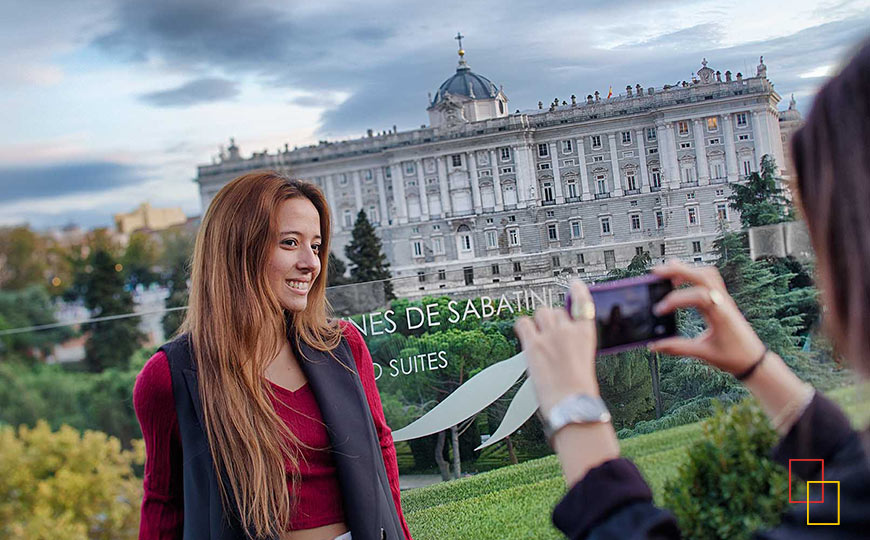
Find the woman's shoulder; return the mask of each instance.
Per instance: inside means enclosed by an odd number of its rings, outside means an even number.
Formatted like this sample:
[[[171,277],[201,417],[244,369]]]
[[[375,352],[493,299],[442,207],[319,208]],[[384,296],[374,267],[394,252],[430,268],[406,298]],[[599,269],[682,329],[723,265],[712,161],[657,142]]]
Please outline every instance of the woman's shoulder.
[[[133,394],[135,407],[160,403],[167,399],[169,403],[173,403],[172,381],[167,354],[161,350],[150,357],[136,378]]]
[[[356,345],[364,341],[359,329],[351,322],[342,319],[338,319],[338,323],[341,329],[343,335],[351,345]]]

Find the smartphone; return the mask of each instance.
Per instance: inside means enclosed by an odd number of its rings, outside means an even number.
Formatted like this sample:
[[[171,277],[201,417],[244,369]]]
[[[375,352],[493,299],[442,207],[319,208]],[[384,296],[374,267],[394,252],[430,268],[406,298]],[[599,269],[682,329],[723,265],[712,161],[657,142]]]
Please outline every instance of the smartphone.
[[[675,313],[658,316],[652,312],[652,307],[671,291],[673,287],[671,281],[651,274],[614,281],[589,286],[595,307],[598,354],[610,354],[641,346],[652,341],[676,335],[677,329]],[[570,312],[571,300],[569,293],[565,305]]]

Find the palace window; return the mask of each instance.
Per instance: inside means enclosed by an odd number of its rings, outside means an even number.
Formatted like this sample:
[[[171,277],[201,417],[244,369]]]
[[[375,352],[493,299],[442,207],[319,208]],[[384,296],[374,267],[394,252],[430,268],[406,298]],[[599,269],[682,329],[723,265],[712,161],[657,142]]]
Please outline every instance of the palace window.
[[[631,131],[625,131],[621,132],[622,143],[625,144],[630,144],[632,140],[631,135]]]
[[[548,240],[551,241],[557,241],[558,239],[558,232],[556,224],[550,224],[547,226],[548,234]]]
[[[716,145],[720,144],[720,139],[718,138],[712,138],[708,140],[708,145]]]
[[[405,165],[405,174],[407,175],[411,175],[415,173],[416,167],[415,169],[415,164],[412,162],[406,162]]]
[[[367,181],[371,181],[373,177],[372,171],[371,170],[368,170],[364,171],[364,179]]]
[[[681,136],[685,136],[689,134],[689,125],[687,121],[679,121],[678,124],[678,132]]]
[[[445,280],[446,280],[446,270],[442,269],[439,269],[438,272],[438,279],[442,281]]]
[[[547,181],[543,186],[543,200],[547,202],[551,202],[555,200],[554,195],[553,185]]]
[[[651,170],[651,183],[652,187],[659,188],[661,187],[661,173],[659,168],[653,167]]]
[[[551,168],[551,164],[548,162],[544,162],[546,163],[540,163],[538,167],[540,171],[541,170],[550,170]]]
[[[582,235],[582,227],[580,221],[571,221],[570,225],[571,235],[572,238],[580,238]]]
[[[561,265],[560,257],[558,256],[552,256],[552,266],[555,268],[559,268]]]
[[[546,143],[541,143],[539,144],[538,145],[538,155],[543,158],[549,156],[549,145]]]
[[[504,167],[500,168],[500,174],[511,174],[514,172],[513,167]]]
[[[493,264],[491,267],[491,271],[493,275],[497,275],[500,274],[500,268],[498,264]]]
[[[701,253],[701,242],[699,241],[693,241],[692,243],[692,247],[693,253]]]
[[[351,210],[347,209],[346,208],[343,212],[343,220],[345,228],[351,228],[353,225],[353,221],[352,214]]]
[[[578,253],[577,256],[577,260],[578,264],[583,265],[585,265],[585,257],[583,253]]]
[[[688,225],[693,226],[698,224],[698,219],[697,208],[693,206],[687,207],[687,219]]]
[[[738,140],[741,141],[746,141],[750,140],[750,135],[748,134],[742,134],[738,135]]]
[[[444,248],[442,238],[437,237],[432,239],[432,246],[434,254],[439,255],[444,254]]]
[[[748,123],[747,120],[747,115],[745,112],[741,112],[736,114],[736,123],[738,127],[746,127]]]
[[[568,154],[572,153],[573,151],[573,144],[571,140],[563,140],[562,143],[562,147],[563,153]]]
[[[743,175],[748,176],[752,174],[752,161],[749,159],[745,159],[742,161]]]
[[[422,242],[420,241],[414,241],[412,245],[413,245],[413,253],[414,257],[420,257],[423,255]]]
[[[658,209],[655,213],[656,229],[660,229],[664,227],[664,220],[663,211],[659,210]]]
[[[487,244],[487,248],[498,248],[497,239],[497,235],[496,231],[488,230],[485,234]]]
[[[339,184],[343,186],[348,184],[347,175],[344,173],[343,173],[339,175]]]
[[[716,205],[717,219],[720,221],[728,221],[728,209],[726,203],[717,203]]]
[[[656,128],[648,127],[650,128],[646,128],[646,135],[647,141],[653,142],[657,140],[657,132]]]
[[[634,190],[638,189],[635,172],[633,170],[626,173],[626,177],[627,189]]]
[[[500,148],[500,159],[503,161],[509,161],[511,158],[511,151],[509,147],[504,147]]]
[[[710,132],[714,132],[718,130],[718,118],[716,117],[707,117],[706,122],[707,130]]]
[[[462,158],[461,154],[455,154],[451,156],[452,164],[453,167],[461,167],[462,165]]]
[[[596,181],[597,193],[603,194],[608,192],[607,184],[605,175],[596,175]]]
[[[641,218],[640,214],[635,213],[630,215],[630,222],[632,231],[641,231]]]
[[[599,149],[602,147],[601,138],[599,135],[595,135],[591,136],[591,147],[594,149]]]
[[[507,230],[508,234],[509,246],[520,246],[520,241],[519,232],[517,228],[512,228]]]
[[[519,273],[522,271],[521,264],[519,261],[513,263],[513,270],[515,273]]]
[[[417,272],[418,282],[422,283],[426,281],[426,275],[424,271],[422,270],[418,270]]]
[[[568,197],[571,198],[577,198],[578,196],[578,192],[576,182],[570,180],[567,184]]]
[[[688,149],[692,148],[692,143],[690,142],[681,142],[680,145],[680,149]]]
[[[609,216],[600,218],[601,234],[604,235],[608,235],[612,234],[611,231],[610,220]]]

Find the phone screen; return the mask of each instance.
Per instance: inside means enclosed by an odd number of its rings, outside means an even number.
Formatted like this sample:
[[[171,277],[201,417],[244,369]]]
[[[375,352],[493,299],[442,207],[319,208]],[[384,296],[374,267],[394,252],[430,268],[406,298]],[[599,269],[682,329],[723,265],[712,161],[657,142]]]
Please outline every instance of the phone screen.
[[[671,281],[651,275],[614,281],[592,286],[590,290],[595,305],[599,355],[611,353],[639,346],[651,341],[676,335],[676,318],[674,313],[658,316],[653,313],[652,307],[673,289]]]

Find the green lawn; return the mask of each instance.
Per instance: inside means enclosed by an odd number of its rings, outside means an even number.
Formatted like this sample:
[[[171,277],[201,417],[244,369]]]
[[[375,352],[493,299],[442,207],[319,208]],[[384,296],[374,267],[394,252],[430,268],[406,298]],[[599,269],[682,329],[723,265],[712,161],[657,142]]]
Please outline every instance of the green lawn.
[[[566,490],[558,463],[554,455],[462,479],[408,491],[403,494],[403,509],[415,540],[456,539],[502,540],[525,539],[545,540],[563,538],[550,523],[550,511]],[[651,486],[656,498],[660,502],[665,482],[674,475],[685,456],[687,447],[702,435],[701,422],[620,440],[622,454],[636,463]],[[837,389],[827,394],[844,408],[856,426],[865,426],[870,418],[870,409],[866,406],[869,387],[853,387]]]

